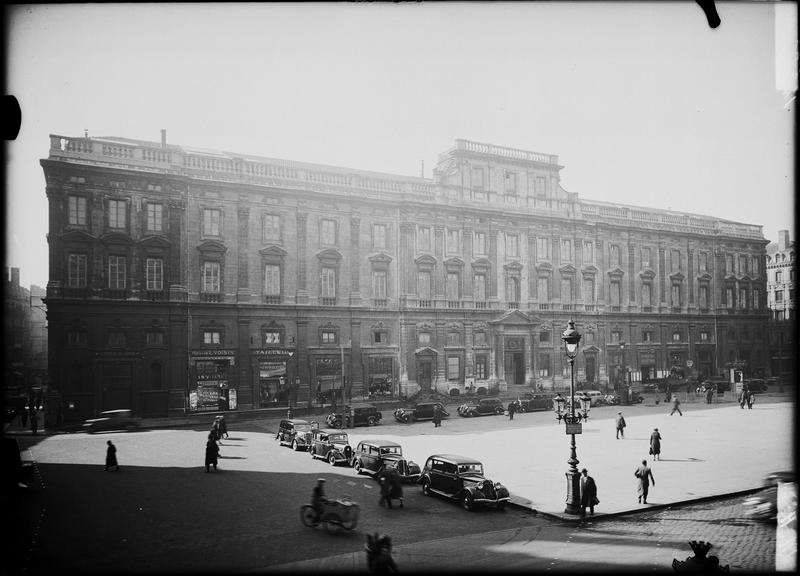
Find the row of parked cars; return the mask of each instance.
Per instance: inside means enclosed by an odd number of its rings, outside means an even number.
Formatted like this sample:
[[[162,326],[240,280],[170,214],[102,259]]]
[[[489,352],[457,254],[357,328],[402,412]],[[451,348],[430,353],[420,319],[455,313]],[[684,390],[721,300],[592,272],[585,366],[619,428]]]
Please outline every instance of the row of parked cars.
[[[288,446],[296,451],[305,450],[315,459],[322,459],[332,465],[343,464],[351,467],[359,474],[365,474],[376,477],[392,469],[396,471],[403,482],[420,484],[424,495],[437,495],[460,502],[466,510],[472,510],[479,506],[493,507],[502,510],[510,498],[508,489],[499,482],[493,481],[485,477],[482,463],[474,458],[448,454],[437,454],[430,456],[422,467],[404,456],[402,446],[396,442],[385,439],[359,441],[354,451],[350,445],[347,433],[338,428],[320,429],[317,422],[297,419],[282,419],[276,437],[281,445]]]

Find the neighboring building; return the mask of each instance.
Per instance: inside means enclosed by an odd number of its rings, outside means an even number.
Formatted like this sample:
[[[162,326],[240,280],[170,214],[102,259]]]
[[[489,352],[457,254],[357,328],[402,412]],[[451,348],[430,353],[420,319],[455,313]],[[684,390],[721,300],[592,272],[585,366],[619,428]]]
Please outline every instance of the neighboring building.
[[[794,375],[795,342],[794,338],[795,314],[795,255],[794,242],[790,240],[788,230],[779,230],[778,243],[770,243],[767,247],[767,279],[768,305],[772,314],[769,332],[770,364],[771,376]]]
[[[620,383],[625,367],[634,381],[662,377],[675,368],[693,375],[717,375],[733,362],[743,362],[749,374],[767,367],[765,241],[760,227],[690,214],[586,200],[561,188],[558,157],[464,140],[441,155],[432,180],[170,145],[163,130],[161,144],[120,138],[51,137],[50,157],[42,160],[50,209],[50,281],[47,288],[51,369],[73,417],[128,405],[142,415],[188,410],[232,409],[316,402],[324,396],[410,396],[421,390],[455,394],[472,386],[491,390],[561,387],[570,381],[560,336],[571,317],[583,335],[575,378],[594,387]]]
[[[46,386],[47,354],[47,336],[46,315],[41,299],[44,295],[44,290],[33,284],[29,290],[19,284],[19,268],[5,268],[4,299],[4,334],[5,338],[4,385],[4,392],[7,397],[42,395]]]

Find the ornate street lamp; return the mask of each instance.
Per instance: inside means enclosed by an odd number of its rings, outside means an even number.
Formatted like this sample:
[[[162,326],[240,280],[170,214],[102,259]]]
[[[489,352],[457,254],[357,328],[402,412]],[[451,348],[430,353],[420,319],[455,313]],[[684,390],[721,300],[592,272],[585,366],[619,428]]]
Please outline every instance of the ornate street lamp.
[[[574,322],[571,318],[566,329],[562,334],[561,338],[564,343],[565,352],[569,362],[571,374],[569,404],[569,413],[564,413],[558,416],[559,420],[563,419],[566,424],[566,433],[571,435],[569,466],[566,476],[567,480],[567,492],[565,513],[572,514],[580,514],[580,497],[579,488],[580,474],[577,468],[578,461],[576,453],[575,434],[582,433],[580,421],[583,418],[588,418],[588,412],[590,401],[585,392],[583,396],[589,401],[588,405],[581,399],[582,410],[577,416],[575,412],[574,375],[574,360],[577,354],[578,346],[582,336],[574,327]]]

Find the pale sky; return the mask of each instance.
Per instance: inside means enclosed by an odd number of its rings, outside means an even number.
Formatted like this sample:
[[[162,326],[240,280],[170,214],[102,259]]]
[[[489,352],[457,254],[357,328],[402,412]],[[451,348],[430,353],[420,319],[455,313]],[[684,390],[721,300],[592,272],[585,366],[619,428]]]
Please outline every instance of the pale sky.
[[[21,284],[47,286],[47,203],[40,159],[48,156],[49,134],[127,137],[158,142],[163,127],[169,143],[412,176],[419,175],[422,160],[428,178],[439,154],[460,138],[559,155],[563,188],[583,198],[696,213],[763,226],[766,239],[776,241],[778,230],[789,229],[794,239],[794,102],[786,92],[786,68],[776,69],[776,60],[796,66],[796,53],[776,51],[776,28],[796,18],[796,4],[785,2],[778,19],[774,2],[716,2],[722,25],[712,30],[696,2],[570,3],[566,2],[357,4],[216,4],[35,5],[6,8],[8,93],[20,99],[23,123],[17,140],[7,145],[7,265],[20,268]]]

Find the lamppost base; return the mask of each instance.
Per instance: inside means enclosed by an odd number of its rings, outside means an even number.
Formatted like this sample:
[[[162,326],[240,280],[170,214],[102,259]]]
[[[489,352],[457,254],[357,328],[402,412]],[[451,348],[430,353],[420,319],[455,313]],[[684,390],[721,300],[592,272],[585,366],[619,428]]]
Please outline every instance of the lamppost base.
[[[580,499],[580,474],[577,470],[565,472],[567,483],[567,493],[566,506],[564,513],[566,514],[581,515]]]

